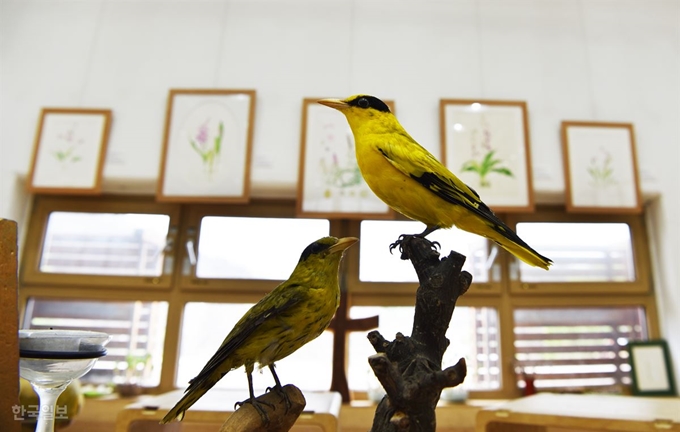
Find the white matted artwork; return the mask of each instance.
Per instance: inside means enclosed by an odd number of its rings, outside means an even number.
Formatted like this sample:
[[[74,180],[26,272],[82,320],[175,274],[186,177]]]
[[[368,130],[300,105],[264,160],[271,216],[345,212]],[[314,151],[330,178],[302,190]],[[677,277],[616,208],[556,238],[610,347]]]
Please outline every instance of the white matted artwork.
[[[28,183],[28,190],[34,193],[79,194],[101,194],[101,181],[111,122],[111,111],[106,109],[43,108],[36,136]]]
[[[174,89],[169,95],[157,196],[157,201],[176,202],[215,202],[246,203],[249,199],[251,149],[256,95],[255,90],[178,90]]]
[[[612,123],[564,121],[562,125],[562,141],[565,177],[565,188],[567,192],[567,210],[573,212],[640,213],[642,209],[638,178],[633,125],[629,123]]]
[[[671,357],[666,340],[657,339],[659,340],[637,341],[629,341],[628,348],[631,367],[632,391],[633,395],[650,396],[677,396],[673,374]]]
[[[385,219],[394,217],[393,211],[371,191],[362,176],[356,161],[354,139],[353,135],[345,117],[336,111],[316,103],[320,99],[312,98],[303,99],[300,161],[298,179],[297,214],[301,216],[322,217],[328,218],[339,217],[350,219]],[[386,101],[387,105],[394,111],[394,102]]]
[[[447,168],[478,193],[483,201],[493,210],[499,212],[522,212],[533,211],[534,203],[530,159],[530,151],[526,103],[521,101],[465,100],[443,99],[440,104],[441,151],[442,161]]]

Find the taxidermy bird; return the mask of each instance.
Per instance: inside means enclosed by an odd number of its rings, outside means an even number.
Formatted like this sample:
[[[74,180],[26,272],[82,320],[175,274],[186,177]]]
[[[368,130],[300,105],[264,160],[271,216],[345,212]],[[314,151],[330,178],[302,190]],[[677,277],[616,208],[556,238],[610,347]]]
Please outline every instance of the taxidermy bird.
[[[407,133],[385,103],[376,97],[365,95],[355,95],[345,99],[324,99],[317,102],[343,112],[354,134],[357,163],[367,184],[378,197],[394,210],[410,218],[426,223],[426,230],[414,236],[423,237],[438,229],[455,226],[463,230],[480,235],[492,240],[524,262],[547,270],[552,261],[535,251],[497,217],[481,200],[478,194],[458,178]],[[400,244],[403,236],[390,246],[391,250]]]
[[[338,278],[339,266],[345,250],[356,242],[358,238],[348,237],[344,238],[324,237],[310,244],[302,253],[299,261],[288,280],[280,284],[246,312],[230,332],[216,352],[196,377],[192,379],[182,398],[164,417],[160,423],[167,423],[175,419],[182,420],[186,411],[227,373],[244,365],[248,381],[250,398],[242,403],[252,403],[264,420],[268,421],[266,414],[254,397],[252,375],[255,362],[261,367],[268,366],[276,383],[274,390],[284,394],[273,363],[286,357],[323,333],[330,323],[339,305],[340,293]]]

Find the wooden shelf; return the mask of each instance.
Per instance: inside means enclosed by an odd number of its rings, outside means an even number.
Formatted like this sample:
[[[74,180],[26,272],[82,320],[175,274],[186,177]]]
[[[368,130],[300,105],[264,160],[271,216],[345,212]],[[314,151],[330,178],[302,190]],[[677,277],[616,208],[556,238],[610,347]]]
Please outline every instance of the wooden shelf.
[[[601,395],[574,395],[542,393],[519,399],[482,410],[477,415],[476,432],[507,432],[524,431],[539,432],[548,431],[550,427],[571,428],[587,431],[640,431],[680,431],[680,398],[648,398],[629,396]]]

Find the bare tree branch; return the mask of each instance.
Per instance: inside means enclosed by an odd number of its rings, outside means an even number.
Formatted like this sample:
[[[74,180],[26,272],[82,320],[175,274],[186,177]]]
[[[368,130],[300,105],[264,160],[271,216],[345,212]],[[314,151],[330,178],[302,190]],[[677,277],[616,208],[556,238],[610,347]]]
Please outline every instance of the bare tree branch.
[[[412,332],[410,338],[398,333],[394,341],[389,342],[377,331],[370,332],[368,338],[377,353],[369,358],[369,363],[387,394],[377,407],[371,432],[421,431],[434,432],[436,428],[435,408],[443,388],[456,386],[463,382],[467,371],[465,360],[461,358],[457,364],[442,370],[441,365],[443,355],[450,342],[445,337],[457,299],[467,291],[473,278],[468,272],[461,271],[466,257],[452,251],[449,256],[441,259],[432,242],[420,237],[406,236],[401,244],[402,259],[409,259],[416,270],[420,284],[416,294],[416,302]]]

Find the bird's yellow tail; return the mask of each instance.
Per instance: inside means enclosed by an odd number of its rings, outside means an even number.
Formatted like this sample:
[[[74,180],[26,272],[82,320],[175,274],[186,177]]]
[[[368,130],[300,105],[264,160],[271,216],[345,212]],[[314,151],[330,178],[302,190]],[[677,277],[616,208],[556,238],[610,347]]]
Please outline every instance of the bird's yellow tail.
[[[498,244],[516,257],[529,265],[542,268],[548,270],[550,265],[552,265],[552,260],[540,254],[523,242],[519,243],[507,238],[503,238],[499,240],[495,239]]]
[[[189,408],[212,387],[216,383],[212,383],[206,386],[203,382],[203,385],[199,384],[194,387],[190,386],[184,395],[168,413],[163,418],[160,423],[163,424],[168,423],[174,420],[180,421],[184,418],[185,412]]]

